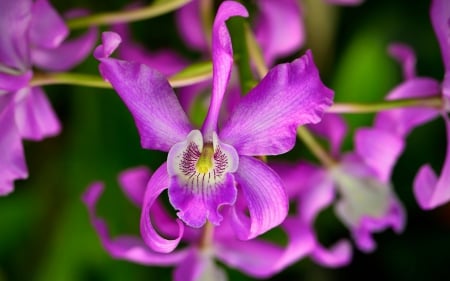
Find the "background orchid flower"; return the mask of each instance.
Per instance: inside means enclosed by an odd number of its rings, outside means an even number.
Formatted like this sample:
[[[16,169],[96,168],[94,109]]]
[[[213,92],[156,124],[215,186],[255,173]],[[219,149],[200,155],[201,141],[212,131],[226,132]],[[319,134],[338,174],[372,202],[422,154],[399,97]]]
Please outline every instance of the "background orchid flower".
[[[225,272],[216,265],[215,259],[219,260],[230,267],[238,269],[250,276],[261,278],[271,276],[282,270],[308,252],[312,246],[312,239],[296,225],[292,227],[283,227],[288,236],[288,242],[285,247],[259,238],[247,241],[237,240],[231,226],[227,221],[221,224],[214,233],[212,245],[204,245],[202,233],[197,229],[187,227],[181,239],[187,246],[170,253],[159,253],[149,248],[139,236],[125,235],[111,238],[106,221],[96,215],[96,206],[104,188],[103,182],[95,182],[89,186],[83,195],[83,201],[88,209],[91,222],[100,239],[103,247],[112,257],[150,266],[176,266],[173,275],[175,281],[212,280],[227,280]],[[142,207],[147,183],[157,185],[161,175],[164,171],[160,168],[152,178],[149,170],[144,167],[136,167],[122,172],[119,176],[120,186],[127,197],[138,207]],[[167,236],[177,236],[176,224],[158,199],[152,207],[152,213],[154,221]]]
[[[142,211],[141,230],[144,241],[155,251],[170,252],[177,246],[183,234],[184,224],[179,220],[179,234],[175,240],[167,240],[157,233],[150,219],[150,210],[156,199],[167,188],[172,207],[178,210],[177,216],[190,227],[202,227],[208,219],[213,225],[219,225],[223,218],[221,211],[226,205],[231,207],[231,225],[240,239],[250,239],[281,223],[287,213],[287,200],[279,176],[263,162],[251,156],[275,155],[287,152],[294,146],[297,126],[307,123],[318,123],[322,113],[332,102],[333,92],[322,84],[310,52],[291,63],[279,65],[271,70],[264,79],[243,98],[221,128],[217,126],[219,111],[229,78],[233,62],[231,41],[225,23],[230,16],[247,16],[247,12],[241,4],[227,1],[221,4],[214,23],[212,40],[213,68],[213,83],[211,103],[201,130],[193,129],[167,81],[161,74],[141,64],[108,58],[120,42],[120,37],[113,33],[104,33],[103,44],[96,49],[95,55],[100,61],[100,71],[103,77],[111,83],[133,115],[141,137],[141,145],[148,149],[156,149],[169,152],[167,163],[162,165],[161,176],[158,186],[148,185]],[[245,210],[235,205],[236,200],[245,200],[250,217],[245,214]]]
[[[57,71],[69,69],[86,57],[96,41],[97,31],[93,28],[78,38],[64,42],[69,32],[63,20],[46,0],[33,1],[29,0],[6,0],[0,2],[0,31],[2,35],[0,39],[0,95],[2,100],[0,104],[0,123],[14,122],[4,127],[9,128],[0,135],[0,142],[6,156],[1,161],[5,168],[0,171],[0,195],[5,195],[13,190],[13,180],[27,178],[27,173],[21,140],[41,140],[46,137],[58,134],[61,130],[59,122],[43,90],[39,87],[30,87],[29,82],[33,75],[32,66],[48,71]]]
[[[447,134],[447,149],[445,161],[439,178],[428,163],[421,167],[414,181],[414,193],[418,203],[422,209],[432,209],[446,203],[450,200],[450,121],[447,114],[449,110],[450,92],[449,88],[450,82],[450,44],[448,39],[450,30],[449,22],[450,16],[450,2],[443,0],[432,0],[430,12],[432,25],[439,43],[445,70],[444,80],[441,82],[433,78],[416,76],[415,64],[416,60],[414,52],[410,47],[402,44],[394,44],[390,46],[390,52],[402,65],[405,81],[396,87],[388,94],[387,99],[396,99],[441,96],[444,104],[444,108],[440,109],[427,108],[423,107],[389,110],[378,114],[376,120],[376,126],[391,132],[405,138],[414,128],[430,121],[440,115],[444,118]]]
[[[405,217],[403,208],[393,191],[390,182],[390,177],[393,166],[403,148],[403,142],[395,136],[384,131],[373,128],[361,128],[356,131],[354,141],[356,151],[343,154],[337,153],[345,135],[346,126],[343,120],[337,115],[327,114],[319,124],[309,126],[312,130],[330,140],[330,149],[336,156],[337,161],[332,167],[322,168],[318,167],[305,169],[304,164],[291,166],[284,165],[280,167],[274,166],[284,179],[289,194],[296,194],[300,209],[298,217],[299,227],[308,227],[311,232],[313,221],[317,213],[328,205],[333,203],[334,194],[338,194],[337,201],[334,205],[336,215],[351,232],[355,242],[360,250],[368,252],[375,249],[375,243],[372,237],[372,232],[379,232],[391,226],[396,232],[400,232],[404,229]],[[324,265],[335,266],[342,265],[349,261],[350,253],[345,241],[341,241],[331,251],[327,251],[318,244],[318,248],[325,258],[314,257]],[[300,178],[305,176],[310,173],[309,180],[302,184],[298,183]]]

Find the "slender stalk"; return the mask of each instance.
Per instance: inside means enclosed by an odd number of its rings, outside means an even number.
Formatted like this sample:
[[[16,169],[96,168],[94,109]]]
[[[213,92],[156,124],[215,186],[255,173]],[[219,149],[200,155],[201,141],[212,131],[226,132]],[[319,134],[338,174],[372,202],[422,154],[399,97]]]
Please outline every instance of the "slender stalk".
[[[247,48],[250,57],[253,62],[254,63],[260,80],[267,74],[268,70],[268,68],[265,62],[261,49],[258,44],[254,35],[248,23],[245,23],[244,26],[245,36]]]
[[[84,28],[95,25],[109,25],[118,23],[138,21],[154,17],[173,11],[189,2],[191,0],[172,0],[170,1],[157,1],[145,7],[138,9],[128,10],[113,12],[108,12],[90,15],[82,17],[71,19],[67,21],[67,24],[70,29],[77,29]]]
[[[297,134],[299,138],[303,141],[308,148],[317,158],[325,167],[330,168],[334,167],[336,164],[336,162],[326,151],[314,137],[310,132],[305,126],[302,126],[297,129]]]
[[[208,249],[213,244],[214,232],[214,226],[212,223],[208,222],[204,225],[202,234],[199,247],[204,250],[204,249]]]
[[[207,41],[207,43],[210,49],[211,49],[211,40],[213,20],[213,1],[211,0],[200,0],[200,12],[203,31],[203,33]]]
[[[53,85],[62,84],[83,86],[99,88],[112,88],[108,82],[104,81],[102,77],[94,75],[87,74],[67,73],[36,73],[30,83],[31,86],[38,86]]]
[[[398,108],[417,107],[429,107],[433,108],[440,109],[444,106],[443,101],[441,96],[432,96],[434,97],[418,98],[412,99],[408,99],[388,100],[380,102],[367,104],[361,103],[335,103],[328,109],[327,113],[374,113],[386,110],[394,109]]]

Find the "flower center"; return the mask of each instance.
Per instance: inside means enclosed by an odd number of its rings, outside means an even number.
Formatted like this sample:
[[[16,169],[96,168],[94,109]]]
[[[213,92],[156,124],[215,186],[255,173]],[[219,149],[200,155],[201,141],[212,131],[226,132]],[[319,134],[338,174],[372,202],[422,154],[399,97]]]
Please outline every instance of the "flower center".
[[[214,149],[212,143],[207,143],[203,145],[203,148],[199,158],[196,165],[196,169],[198,173],[204,174],[208,173],[213,166]]]

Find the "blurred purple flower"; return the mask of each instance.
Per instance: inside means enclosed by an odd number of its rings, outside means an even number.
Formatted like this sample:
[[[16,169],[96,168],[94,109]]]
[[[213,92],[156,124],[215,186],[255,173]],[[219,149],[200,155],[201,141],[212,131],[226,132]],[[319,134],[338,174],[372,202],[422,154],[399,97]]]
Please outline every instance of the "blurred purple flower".
[[[431,4],[431,8],[430,12],[432,24],[440,46],[445,71],[444,78],[442,82],[432,78],[416,76],[415,64],[416,58],[413,50],[408,46],[401,44],[392,44],[389,48],[390,54],[401,63],[403,70],[405,81],[392,90],[388,95],[387,99],[417,98],[424,97],[442,96],[444,107],[442,110],[422,107],[390,110],[378,114],[376,120],[376,127],[386,130],[404,138],[416,127],[428,122],[440,115],[444,118],[447,134],[447,149],[445,161],[439,178],[429,164],[422,166],[419,171],[414,180],[414,193],[420,207],[424,209],[432,209],[450,201],[450,120],[447,114],[450,108],[450,2],[446,0],[433,0]]]
[[[13,191],[13,180],[26,178],[28,174],[25,162],[21,139],[32,140],[41,140],[46,137],[58,134],[61,130],[59,122],[46,96],[40,87],[30,87],[29,83],[33,75],[33,66],[49,71],[57,71],[69,69],[86,57],[95,43],[97,35],[96,29],[91,29],[84,35],[76,39],[63,42],[68,35],[69,31],[64,22],[47,0],[5,0],[0,2],[0,66],[0,122],[2,126],[2,134],[0,138],[0,149],[2,156],[0,160],[0,195],[5,195]]]
[[[178,211],[177,215],[189,226],[200,227],[208,220],[218,226],[223,218],[220,209],[231,206],[231,225],[240,239],[250,239],[281,223],[287,214],[287,200],[280,178],[266,164],[253,156],[282,154],[292,149],[295,143],[297,126],[308,123],[318,123],[324,110],[332,104],[333,92],[322,84],[310,52],[291,63],[279,65],[272,69],[263,80],[240,101],[219,131],[217,127],[219,111],[229,78],[233,62],[231,41],[225,22],[231,16],[247,16],[247,11],[240,3],[226,1],[220,7],[214,23],[212,41],[213,83],[210,107],[201,130],[193,129],[167,80],[158,72],[142,64],[108,58],[121,41],[116,33],[103,33],[103,44],[95,50],[95,55],[100,61],[100,71],[103,77],[111,83],[132,113],[141,137],[141,144],[144,148],[168,151],[168,161],[160,169],[160,178],[157,185],[148,185],[142,210],[141,229],[144,241],[155,251],[170,252],[177,246],[183,234],[184,224],[179,220],[179,236],[173,240],[168,240],[160,236],[151,223],[150,210],[158,196],[168,187],[169,201]],[[236,200],[245,200],[248,208],[241,208],[241,204],[235,204]]]
[[[226,280],[225,274],[215,263],[214,259],[218,259],[228,266],[235,268],[251,276],[260,278],[270,276],[280,271],[293,262],[303,253],[307,253],[312,246],[312,240],[297,227],[284,229],[288,236],[288,244],[283,246],[259,239],[255,239],[247,241],[242,241],[235,238],[230,225],[226,220],[219,226],[214,228],[212,245],[203,245],[202,236],[200,229],[187,228],[181,239],[187,246],[170,253],[162,253],[156,252],[149,248],[139,236],[125,235],[111,239],[106,222],[96,215],[96,205],[104,189],[103,183],[97,182],[89,186],[83,196],[83,200],[88,209],[91,222],[100,238],[103,247],[112,257],[145,265],[158,266],[175,266],[174,281],[213,280]],[[160,168],[151,179],[151,174],[146,167],[138,167],[122,172],[119,176],[120,186],[127,197],[138,207],[142,207],[146,186],[158,184],[162,173],[166,173]],[[164,234],[172,237],[177,235],[177,229],[172,218],[164,208],[161,202],[157,200],[151,209],[154,222]]]
[[[392,169],[403,148],[403,142],[397,136],[375,128],[364,128],[358,129],[355,135],[355,151],[342,155],[338,153],[347,128],[344,122],[339,116],[329,114],[324,116],[321,123],[310,126],[312,130],[330,140],[331,150],[335,158],[339,159],[336,165],[327,169],[304,164],[290,165],[271,165],[280,175],[284,182],[289,196],[297,199],[300,209],[296,218],[300,227],[305,227],[308,231],[313,232],[313,221],[318,212],[333,202],[334,194],[338,192],[339,198],[335,206],[335,212],[338,217],[351,232],[358,248],[367,252],[374,250],[375,244],[371,233],[381,231],[391,226],[396,232],[400,232],[404,229],[405,217],[403,207],[396,197],[389,181]],[[322,265],[335,266],[342,265],[348,262],[350,257],[350,249],[345,241],[341,241],[330,251],[317,244],[318,252],[311,256]],[[306,178],[306,182],[299,184],[299,178]]]

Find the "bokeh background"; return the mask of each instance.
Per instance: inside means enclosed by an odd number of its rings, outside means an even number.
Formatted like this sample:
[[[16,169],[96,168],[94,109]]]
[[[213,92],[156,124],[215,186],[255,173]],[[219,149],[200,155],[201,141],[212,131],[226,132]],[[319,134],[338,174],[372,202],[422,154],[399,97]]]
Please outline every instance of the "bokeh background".
[[[116,182],[117,173],[127,168],[143,164],[155,170],[164,160],[165,154],[141,149],[137,132],[130,115],[114,91],[74,86],[46,86],[46,90],[63,124],[63,131],[59,136],[40,142],[25,142],[25,149],[30,176],[28,180],[16,182],[16,191],[9,196],[0,198],[0,281],[31,280],[42,281],[137,280],[171,280],[172,268],[148,267],[113,259],[102,248],[89,222],[87,212],[80,199],[81,194],[92,181],[103,180],[107,188],[99,204],[99,214],[107,219],[113,235],[123,233],[139,233],[139,211],[125,199]],[[322,78],[336,93],[336,101],[355,102],[379,101],[402,79],[399,65],[387,55],[387,45],[392,42],[403,42],[412,45],[418,55],[418,74],[440,79],[444,76],[439,48],[429,20],[429,1],[387,0],[367,0],[358,7],[339,7],[327,5],[323,0],[301,0],[307,28],[307,45],[289,60],[301,54],[306,48],[311,48],[321,71]],[[436,120],[415,130],[408,139],[408,144],[393,173],[393,183],[400,199],[407,209],[408,217],[406,229],[402,235],[396,235],[390,230],[375,235],[379,247],[374,253],[364,254],[356,250],[351,265],[337,269],[330,269],[318,266],[306,258],[269,280],[303,280],[307,281],[364,280],[450,280],[450,205],[426,212],[419,210],[412,193],[412,181],[419,167],[427,161],[439,172],[444,160],[446,139],[443,120]],[[131,24],[135,39],[152,49],[170,46],[195,59],[200,56],[183,45],[175,27],[173,13]],[[124,0],[51,0],[61,13],[75,7],[83,7],[95,12],[119,10],[131,1]],[[326,244],[349,234],[334,216],[331,207],[318,217],[317,227],[320,238]],[[373,114],[345,115],[353,128],[372,124]],[[73,71],[96,74],[98,63],[91,57]],[[227,268],[229,280],[254,280],[236,271]],[[295,157],[301,157],[305,150],[299,141]],[[344,147],[351,149],[351,134]]]

